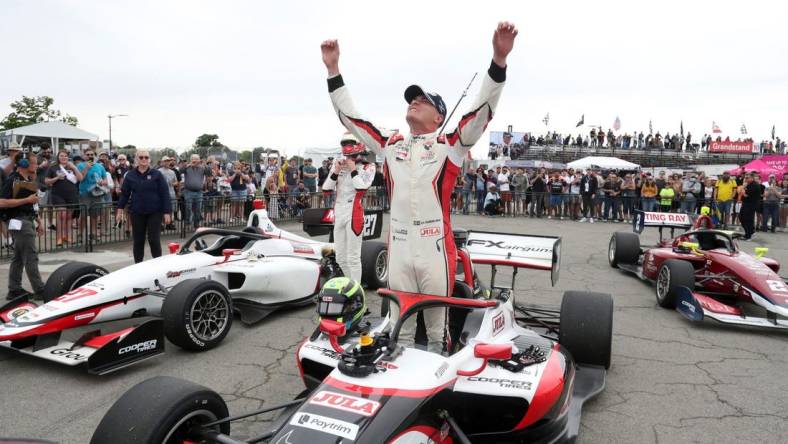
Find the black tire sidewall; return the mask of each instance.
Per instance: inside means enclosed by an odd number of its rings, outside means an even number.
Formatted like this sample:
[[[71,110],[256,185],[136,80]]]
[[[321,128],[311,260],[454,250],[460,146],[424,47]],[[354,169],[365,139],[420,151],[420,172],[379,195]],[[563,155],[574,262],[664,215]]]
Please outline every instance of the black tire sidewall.
[[[691,290],[694,289],[695,282],[694,267],[687,261],[676,259],[669,259],[662,263],[658,272],[657,279],[659,279],[663,268],[667,268],[670,274],[670,278],[667,292],[664,298],[660,300],[658,294],[658,288],[655,284],[655,295],[658,305],[664,308],[675,308],[676,304],[676,290],[680,287],[687,287]]]
[[[215,347],[223,340],[228,333],[232,325],[233,315],[232,301],[226,288],[218,282],[198,279],[192,279],[181,282],[173,287],[167,295],[162,306],[162,317],[164,321],[165,335],[169,341],[181,348],[194,351],[204,351]],[[208,290],[214,290],[222,294],[227,303],[228,309],[227,322],[222,333],[217,337],[209,341],[204,341],[196,337],[191,331],[191,308],[197,296]]]
[[[84,262],[69,262],[59,267],[50,275],[45,284],[42,296],[44,304],[45,303],[61,296],[71,290],[72,285],[83,277],[90,274],[94,274],[99,275],[95,278],[97,279],[110,273],[103,267],[93,264]],[[84,282],[91,282],[93,280]]]
[[[171,428],[190,413],[201,410],[207,410],[219,419],[227,417],[229,413],[225,401],[215,392],[205,387],[177,378],[160,376],[149,379],[138,384],[127,391],[113,404],[104,416],[96,429],[90,443],[95,444],[111,443],[116,444],[160,444]],[[219,432],[230,434],[230,423],[224,423],[219,426]]]
[[[608,369],[611,363],[612,352],[613,301],[609,294],[577,291],[566,291],[563,296],[561,306],[559,336],[559,344],[569,351],[576,363],[599,366]]]
[[[378,241],[367,241],[362,243],[361,259],[362,263],[362,283],[369,289],[376,289],[386,287],[389,282],[379,280],[376,274],[375,266],[378,257],[381,252],[387,250],[387,246],[385,243]]]
[[[614,256],[612,261],[610,261],[610,255],[608,251],[609,262],[612,267],[616,267],[620,264],[633,264],[637,263],[640,252],[639,238],[635,233],[621,232],[615,232],[608,247],[615,241],[616,248]]]

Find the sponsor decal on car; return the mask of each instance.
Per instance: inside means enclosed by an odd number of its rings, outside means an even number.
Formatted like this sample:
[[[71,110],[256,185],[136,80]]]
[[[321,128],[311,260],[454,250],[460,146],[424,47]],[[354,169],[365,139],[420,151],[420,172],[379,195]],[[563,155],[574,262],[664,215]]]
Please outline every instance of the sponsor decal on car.
[[[436,236],[441,234],[441,229],[438,227],[424,227],[426,228],[421,228],[420,233],[421,237],[425,237]]]
[[[78,315],[74,316],[74,319],[75,321],[85,319],[94,317],[96,314],[93,312],[87,312],[89,313],[85,313]]]
[[[429,224],[434,223],[440,222],[440,219],[432,219],[430,220],[414,220],[412,223],[414,226],[425,225]]]
[[[507,250],[515,250],[523,252],[552,253],[552,248],[522,246],[505,244],[504,241],[497,241],[481,239],[468,239],[468,245],[478,245],[487,248],[495,248]]]
[[[436,370],[433,375],[437,378],[440,378],[445,372],[448,368],[449,366],[448,362],[444,361]]]
[[[82,361],[88,359],[88,356],[78,353],[72,351],[67,348],[58,348],[50,351],[50,354],[62,357],[63,358],[70,359],[76,361]]]
[[[292,247],[293,249],[293,253],[306,254],[313,254],[314,250],[308,245],[301,243],[291,242]]]
[[[696,312],[696,308],[689,302],[685,300],[682,300],[681,302],[683,306],[685,306],[690,312],[694,313]]]
[[[505,326],[505,319],[504,314],[505,313],[501,312],[493,317],[492,322],[492,335],[495,336],[503,330]]]
[[[529,381],[525,381],[510,379],[480,377],[476,376],[474,377],[469,377],[466,379],[470,382],[475,382],[496,384],[502,388],[530,390],[533,384]]]
[[[120,348],[118,352],[119,355],[125,354],[131,352],[141,353],[147,351],[152,350],[156,348],[158,343],[157,339],[154,339],[146,341],[124,347]]]
[[[321,347],[311,344],[306,344],[303,348],[313,350],[320,352],[323,356],[328,357],[335,360],[339,360],[340,356],[339,354],[332,350]]]
[[[353,413],[368,417],[374,415],[380,407],[379,402],[324,390],[319,392],[308,401],[312,404]]]
[[[174,271],[168,271],[166,274],[166,278],[173,278],[181,276],[184,274],[187,274],[196,271],[196,268],[191,268],[187,269]]]
[[[678,213],[665,213],[647,212],[644,214],[646,223],[662,223],[666,222],[682,224],[691,224],[688,214]]]
[[[300,412],[293,416],[289,424],[294,426],[306,428],[341,437],[351,440],[355,440],[358,432],[359,426],[355,424],[315,414]]]
[[[399,228],[391,231],[395,234],[404,235],[408,235],[408,231],[407,229]]]

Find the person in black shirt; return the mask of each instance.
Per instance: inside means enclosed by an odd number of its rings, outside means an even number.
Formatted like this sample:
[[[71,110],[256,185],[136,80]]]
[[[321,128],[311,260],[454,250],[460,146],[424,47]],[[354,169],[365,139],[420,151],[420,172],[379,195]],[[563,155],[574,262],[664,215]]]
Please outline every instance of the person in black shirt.
[[[747,174],[745,177],[743,198],[742,199],[742,204],[739,216],[741,224],[745,232],[744,240],[750,240],[752,237],[755,230],[754,223],[754,219],[757,206],[760,200],[761,192],[761,186],[756,182],[751,174]]]
[[[136,166],[127,173],[122,188],[115,219],[120,219],[124,208],[129,205],[129,212],[133,221],[132,227],[133,253],[135,263],[142,262],[144,255],[144,245],[147,236],[152,258],[161,256],[161,247],[160,238],[162,219],[166,225],[171,223],[172,202],[171,202],[167,180],[159,170],[150,168],[150,155],[148,151],[142,150],[137,150]]]
[[[38,190],[35,173],[38,167],[38,160],[35,156],[22,152],[16,163],[16,170],[10,173],[0,192],[0,209],[3,209],[3,215],[14,243],[14,256],[10,265],[7,300],[11,300],[21,296],[31,295],[22,286],[22,271],[26,271],[36,296],[40,296],[45,286],[38,269],[38,253],[36,247],[36,237],[43,234],[44,227],[38,213]]]

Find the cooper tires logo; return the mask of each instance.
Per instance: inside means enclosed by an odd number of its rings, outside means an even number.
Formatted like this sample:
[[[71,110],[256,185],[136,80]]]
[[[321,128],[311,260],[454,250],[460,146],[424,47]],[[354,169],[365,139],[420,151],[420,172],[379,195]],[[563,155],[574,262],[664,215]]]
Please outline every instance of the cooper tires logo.
[[[156,349],[158,341],[154,339],[120,348],[118,354],[122,355],[126,353],[133,352],[140,353]]]

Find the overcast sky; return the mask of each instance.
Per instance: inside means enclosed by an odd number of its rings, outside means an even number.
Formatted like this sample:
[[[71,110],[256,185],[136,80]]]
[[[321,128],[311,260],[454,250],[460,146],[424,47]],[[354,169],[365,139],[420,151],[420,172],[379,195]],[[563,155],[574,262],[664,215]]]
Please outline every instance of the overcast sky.
[[[319,43],[326,38],[339,38],[341,50],[340,68],[360,110],[371,120],[389,128],[406,129],[403,89],[413,82],[442,94],[450,110],[474,72],[484,73],[490,61],[492,32],[498,20],[512,20],[521,30],[509,59],[507,84],[490,129],[500,130],[511,124],[518,131],[545,132],[543,117],[550,112],[550,130],[578,132],[574,127],[582,113],[586,123],[610,127],[619,115],[623,131],[647,131],[650,118],[656,131],[678,132],[680,120],[696,138],[709,130],[715,120],[726,134],[737,138],[743,122],[756,140],[768,138],[774,124],[779,136],[788,137],[788,7],[780,1],[575,1],[509,2],[483,1],[275,1],[51,1],[3,0],[0,4],[3,68],[0,77],[0,115],[10,113],[9,103],[23,96],[52,95],[56,108],[79,118],[80,127],[106,138],[108,113],[126,113],[129,117],[113,120],[113,143],[142,146],[188,148],[201,133],[216,133],[225,144],[238,149],[265,146],[296,152],[302,148],[335,146],[343,131],[333,113],[327,93]],[[485,151],[486,135],[473,151],[478,156]]]

